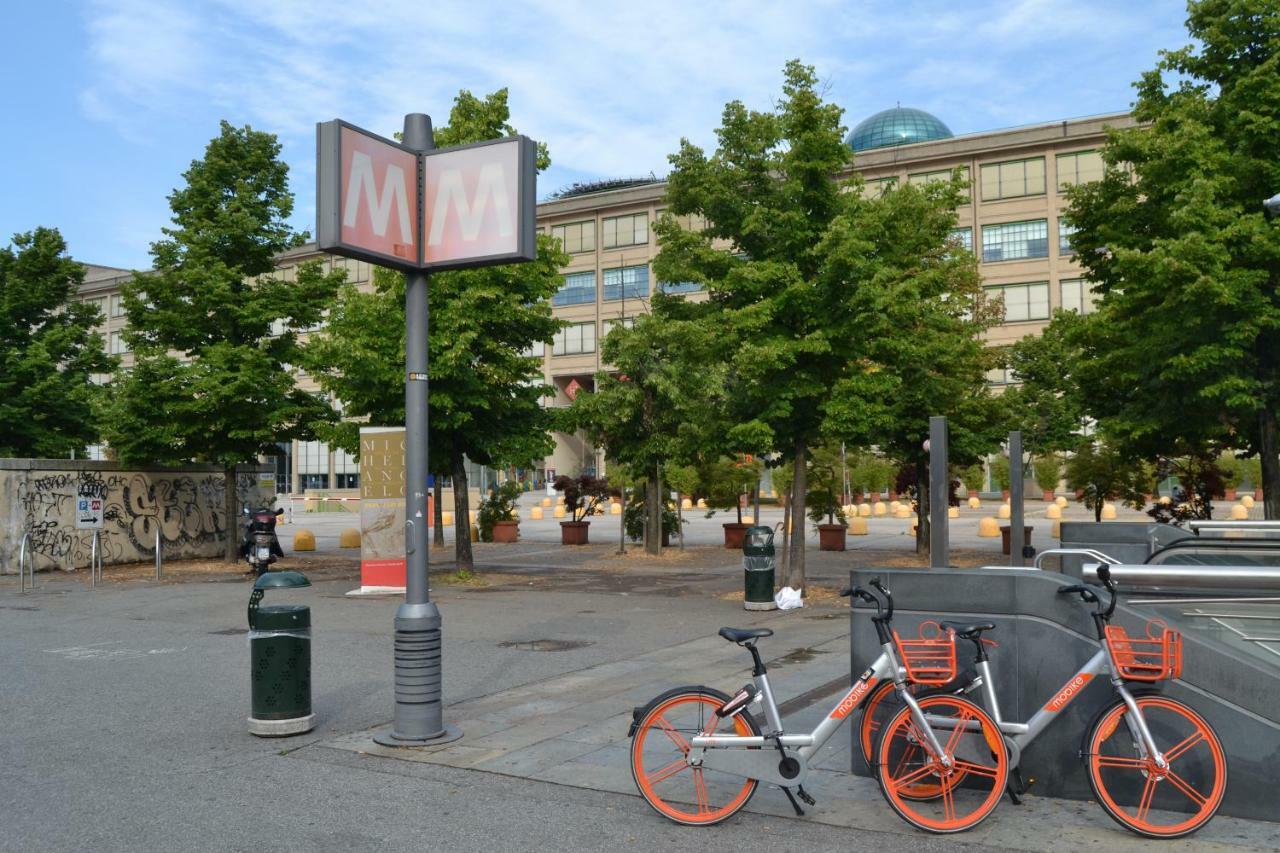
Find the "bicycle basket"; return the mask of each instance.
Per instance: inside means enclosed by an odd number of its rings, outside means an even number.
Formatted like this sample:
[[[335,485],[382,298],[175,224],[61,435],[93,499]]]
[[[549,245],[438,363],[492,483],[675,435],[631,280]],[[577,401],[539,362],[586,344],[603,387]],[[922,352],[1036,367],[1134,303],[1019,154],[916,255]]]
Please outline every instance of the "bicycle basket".
[[[1182,638],[1180,633],[1169,628],[1160,620],[1152,620],[1146,625],[1147,638],[1131,638],[1122,627],[1110,625],[1105,627],[1105,636],[1112,661],[1117,673],[1125,680],[1151,682],[1180,677],[1182,666]]]
[[[909,681],[924,685],[942,685],[955,678],[957,673],[956,652],[953,633],[942,629],[936,622],[928,621],[921,624],[918,638],[904,640],[897,631],[893,632],[894,641]],[[931,638],[925,634],[931,625],[934,634]]]

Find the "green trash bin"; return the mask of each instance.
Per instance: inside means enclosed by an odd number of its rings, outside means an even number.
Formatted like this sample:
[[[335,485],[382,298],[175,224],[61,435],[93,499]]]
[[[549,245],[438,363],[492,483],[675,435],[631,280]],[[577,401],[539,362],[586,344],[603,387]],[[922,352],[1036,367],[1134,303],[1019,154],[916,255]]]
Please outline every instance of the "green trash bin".
[[[774,535],[773,528],[757,525],[751,527],[745,532],[743,549],[744,581],[744,609],[749,610],[760,611],[776,609],[774,594],[776,561],[773,541]]]
[[[305,576],[297,572],[268,572],[257,579],[248,608],[251,675],[251,714],[248,720],[248,730],[257,736],[276,737],[303,733],[315,728],[315,717],[311,705],[311,630],[310,607],[298,604],[259,605],[266,589],[303,587],[311,585]]]

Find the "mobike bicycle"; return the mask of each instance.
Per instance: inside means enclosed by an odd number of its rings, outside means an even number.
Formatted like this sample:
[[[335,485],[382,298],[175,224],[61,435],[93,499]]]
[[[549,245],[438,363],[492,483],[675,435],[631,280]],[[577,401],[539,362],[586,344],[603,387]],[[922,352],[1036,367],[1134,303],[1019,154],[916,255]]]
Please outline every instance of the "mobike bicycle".
[[[954,698],[978,692],[983,706],[1003,736],[1011,772],[1007,790],[1014,803],[1026,789],[1018,770],[1021,754],[1096,677],[1108,677],[1116,697],[1099,711],[1084,735],[1080,750],[1095,801],[1119,824],[1141,836],[1174,839],[1202,828],[1220,808],[1228,780],[1225,753],[1217,733],[1197,711],[1152,689],[1157,682],[1179,677],[1181,670],[1181,635],[1159,622],[1148,623],[1147,636],[1135,638],[1110,623],[1119,597],[1108,566],[1102,563],[1096,572],[1106,590],[1085,583],[1060,587],[1059,595],[1076,595],[1094,607],[1092,615],[1100,648],[1026,723],[1008,721],[1002,716],[984,634],[995,629],[991,623],[966,624],[940,622],[937,630],[974,644],[973,668],[962,675],[912,689],[912,703],[927,708],[923,725],[911,707],[904,707],[882,685],[869,693],[859,725],[858,745],[871,770],[879,776],[882,790],[898,792],[890,802],[909,823],[936,831],[975,825],[998,803],[998,797],[986,812],[947,813],[946,788],[966,788],[972,780],[947,768],[933,744],[947,740],[953,731],[976,724],[963,713],[935,714],[940,705],[955,711]],[[935,676],[955,675],[941,667]]]
[[[925,738],[938,763],[919,775],[935,774],[946,780],[966,779],[964,787],[945,782],[937,790],[949,813],[980,813],[976,820],[916,824],[939,831],[966,829],[987,815],[1004,790],[1009,766],[996,720],[968,699],[949,695],[916,700],[907,688],[913,678],[929,678],[938,664],[933,657],[948,654],[954,671],[954,642],[900,641],[890,635],[891,599],[886,608],[879,597],[861,588],[843,590],[841,596],[854,595],[878,607],[874,620],[882,641],[882,653],[811,732],[791,733],[785,729],[756,642],[774,633],[769,629],[722,628],[718,635],[749,650],[753,661],[752,681],[732,696],[706,686],[676,687],[634,711],[629,733],[632,776],[642,796],[656,811],[674,822],[689,825],[712,825],[727,819],[746,805],[762,781],[781,787],[798,815],[804,815],[796,797],[813,806],[815,801],[803,788],[813,757],[880,682],[894,683],[909,715],[911,730]],[[901,787],[884,789],[885,797],[904,817],[908,817],[894,801],[904,796]],[[928,720],[943,718],[953,721],[950,728],[937,733]],[[751,709],[764,713],[763,727]],[[889,732],[902,724],[895,718]],[[973,799],[982,809],[969,809]]]

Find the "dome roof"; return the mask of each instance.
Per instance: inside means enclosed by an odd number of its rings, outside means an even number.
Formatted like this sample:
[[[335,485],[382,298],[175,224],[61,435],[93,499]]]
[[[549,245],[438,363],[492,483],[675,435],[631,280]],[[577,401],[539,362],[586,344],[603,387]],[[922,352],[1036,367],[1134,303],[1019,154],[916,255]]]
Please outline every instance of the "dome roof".
[[[895,107],[875,114],[862,121],[854,128],[847,141],[852,150],[859,151],[897,145],[902,145],[952,137],[952,133],[942,121],[927,112],[910,108]]]

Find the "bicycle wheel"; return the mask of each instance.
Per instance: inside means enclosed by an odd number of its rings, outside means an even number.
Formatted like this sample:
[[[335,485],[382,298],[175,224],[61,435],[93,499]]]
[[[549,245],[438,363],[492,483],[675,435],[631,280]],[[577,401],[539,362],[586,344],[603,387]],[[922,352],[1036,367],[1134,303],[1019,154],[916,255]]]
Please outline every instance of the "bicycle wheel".
[[[1177,701],[1158,694],[1136,695],[1134,700],[1168,766],[1162,770],[1140,752],[1137,733],[1129,727],[1129,709],[1120,698],[1100,712],[1087,734],[1084,755],[1088,765],[1089,781],[1097,801],[1114,820],[1139,835],[1156,838],[1178,837],[1194,832],[1210,820],[1221,805],[1226,785],[1227,768],[1224,750],[1216,733],[1198,713]]]
[[[686,762],[691,747],[688,739],[699,734],[730,733],[742,736],[760,735],[759,725],[746,711],[727,721],[715,715],[715,710],[730,698],[719,691],[704,687],[686,687],[669,691],[651,702],[638,723],[631,746],[631,766],[633,777],[642,796],[655,810],[672,821],[688,825],[712,825],[727,819],[745,806],[757,788],[758,781],[699,767],[692,767]]]
[[[949,695],[934,695],[917,700],[943,750],[938,755],[914,721],[910,707],[903,706],[884,726],[876,755],[880,788],[889,805],[908,823],[933,833],[951,833],[970,829],[988,816],[997,806],[1007,785],[1008,761],[1002,737],[994,720],[980,707],[965,698]],[[925,800],[916,795],[923,784],[938,786],[939,795]]]
[[[904,706],[895,691],[895,684],[891,681],[886,681],[875,687],[867,699],[859,723],[859,748],[863,759],[871,775],[875,776],[878,772],[874,757],[874,747],[885,723]],[[903,795],[909,799],[929,800],[937,798],[942,792],[942,786],[934,781],[922,780],[903,790]],[[920,689],[917,685],[909,685],[908,689],[917,700],[923,696],[941,692],[938,688],[932,691]],[[911,761],[914,750],[908,749],[899,757],[899,761]]]

